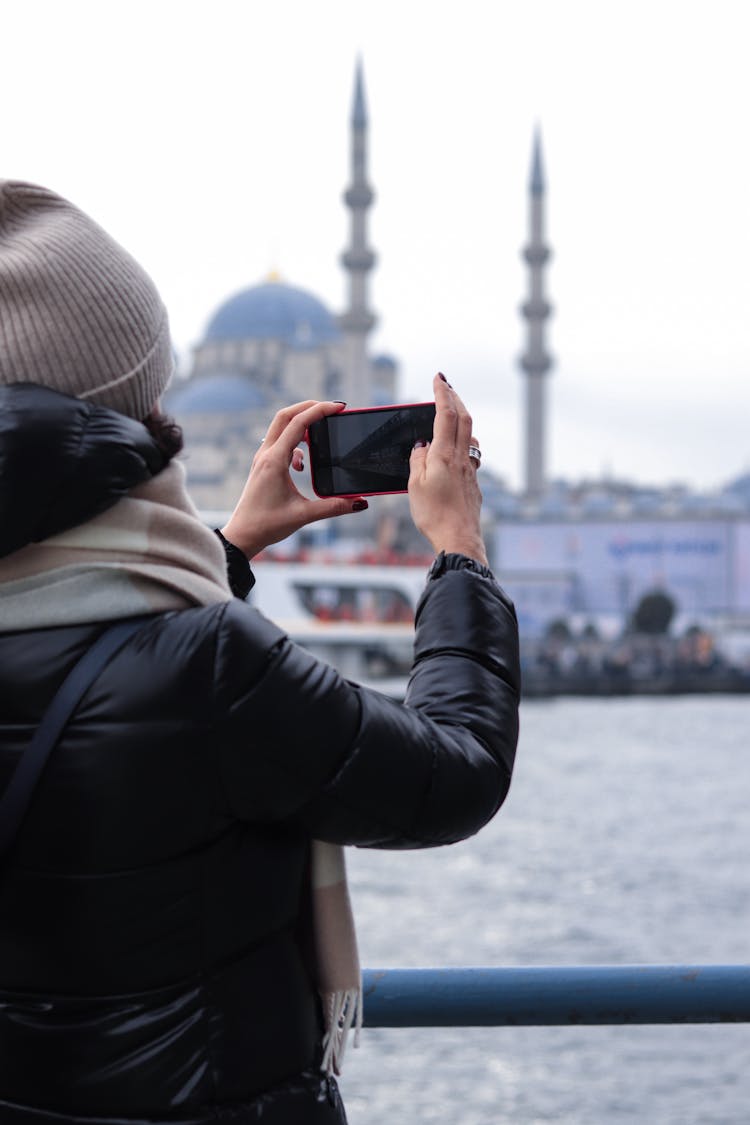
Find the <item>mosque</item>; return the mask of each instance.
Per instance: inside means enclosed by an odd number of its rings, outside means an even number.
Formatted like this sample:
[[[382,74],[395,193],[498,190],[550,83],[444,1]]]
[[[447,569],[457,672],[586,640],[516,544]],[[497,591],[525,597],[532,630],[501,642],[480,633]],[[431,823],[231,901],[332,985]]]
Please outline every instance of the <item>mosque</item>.
[[[194,352],[188,378],[175,382],[164,404],[184,428],[190,457],[186,461],[190,491],[198,507],[208,511],[230,508],[245,481],[248,449],[256,448],[273,414],[286,404],[308,398],[339,399],[358,405],[379,405],[398,401],[398,364],[390,354],[370,355],[367,342],[377,320],[370,307],[369,278],[377,258],[368,244],[368,213],[375,197],[368,180],[368,119],[361,63],[356,70],[350,125],[350,184],[343,197],[350,216],[349,243],[340,259],[347,278],[347,308],[337,316],[314,294],[284,282],[276,275],[233,295],[216,310]],[[552,310],[544,295],[544,268],[551,254],[544,241],[545,186],[539,134],[534,141],[530,184],[529,241],[523,253],[529,268],[529,294],[521,310],[527,324],[527,342],[520,364],[526,383],[525,424],[525,486],[527,495],[539,495],[545,488],[545,378],[552,361],[545,348],[545,323]]]
[[[165,398],[165,408],[179,421],[186,435],[188,486],[195,502],[206,514],[229,510],[240,493],[248,470],[248,451],[256,449],[275,411],[289,403],[309,398],[340,399],[359,406],[399,402],[398,363],[391,355],[369,353],[368,341],[377,320],[370,306],[369,279],[377,258],[368,244],[368,215],[375,196],[368,180],[368,117],[361,63],[356,69],[350,121],[350,183],[343,197],[349,216],[349,242],[340,260],[346,276],[347,307],[336,315],[314,294],[285,282],[275,275],[230,297],[212,314],[202,339],[194,349],[188,377],[176,381]],[[544,269],[551,254],[544,241],[545,186],[539,134],[534,141],[529,194],[529,240],[523,254],[529,268],[529,292],[521,311],[527,325],[526,347],[520,363],[525,385],[525,491],[530,498],[543,494],[545,486],[546,376],[552,361],[545,348],[545,323],[552,310],[544,295]],[[342,525],[330,534],[347,540],[358,536],[384,551],[424,553],[426,545],[411,524],[404,497],[382,497],[366,516],[358,516],[355,527]],[[486,468],[482,473],[486,510],[499,515],[513,499]],[[309,492],[308,474],[297,485]]]
[[[249,449],[256,448],[276,410],[290,403],[306,399],[336,399],[359,405],[380,405],[398,401],[396,361],[390,355],[370,355],[367,341],[377,321],[369,306],[369,276],[377,259],[368,245],[367,222],[374,195],[368,181],[367,156],[368,123],[362,68],[357,66],[351,117],[351,182],[343,197],[350,214],[350,242],[340,259],[347,278],[347,309],[337,316],[314,294],[284,282],[275,275],[230,297],[211,317],[203,338],[195,349],[188,379],[175,384],[164,405],[184,428],[189,456],[186,462],[190,492],[200,509],[225,510],[235,502],[247,474]]]

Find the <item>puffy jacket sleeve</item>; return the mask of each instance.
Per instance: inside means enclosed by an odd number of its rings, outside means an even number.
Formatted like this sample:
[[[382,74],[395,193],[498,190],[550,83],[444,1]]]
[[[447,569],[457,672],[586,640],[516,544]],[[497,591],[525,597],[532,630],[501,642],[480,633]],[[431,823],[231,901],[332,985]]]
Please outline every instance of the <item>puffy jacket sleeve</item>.
[[[448,572],[428,583],[417,610],[414,663],[404,704],[345,680],[333,669],[293,643],[275,626],[244,604],[229,605],[219,636],[216,655],[218,748],[223,789],[232,815],[242,819],[269,822],[284,821],[322,839],[338,843],[388,847],[423,847],[449,843],[473,834],[494,815],[508,792],[518,734],[519,669],[517,621],[512,605],[494,580],[466,570]]]

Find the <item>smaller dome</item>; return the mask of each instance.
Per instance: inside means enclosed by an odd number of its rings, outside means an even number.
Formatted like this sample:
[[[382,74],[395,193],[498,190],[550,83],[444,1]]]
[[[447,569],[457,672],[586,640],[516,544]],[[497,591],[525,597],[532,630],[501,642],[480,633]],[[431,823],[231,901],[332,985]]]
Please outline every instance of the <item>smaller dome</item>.
[[[389,354],[382,353],[375,356],[371,361],[373,368],[380,370],[395,371],[398,365],[396,359]]]
[[[239,413],[269,407],[266,395],[246,376],[238,374],[219,374],[189,379],[173,387],[166,396],[165,405],[168,411],[178,417],[190,414],[206,414],[215,413],[224,414]]]
[[[334,317],[317,297],[306,291],[274,280],[242,291],[227,300],[217,311],[209,322],[204,339],[204,343],[228,340],[259,339],[281,340],[289,346],[298,349],[312,348],[337,340],[340,334]]]

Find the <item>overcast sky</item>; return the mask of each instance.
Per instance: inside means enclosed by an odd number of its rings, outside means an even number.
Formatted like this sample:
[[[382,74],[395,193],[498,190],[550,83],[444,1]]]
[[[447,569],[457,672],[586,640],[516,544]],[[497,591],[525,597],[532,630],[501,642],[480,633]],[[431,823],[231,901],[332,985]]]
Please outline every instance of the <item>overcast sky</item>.
[[[372,303],[380,319],[372,346],[400,359],[404,399],[425,398],[433,371],[442,369],[470,404],[487,461],[514,486],[520,484],[522,323],[517,312],[527,284],[519,252],[526,238],[528,175],[534,126],[541,125],[548,190],[549,296],[555,307],[548,340],[557,362],[549,379],[549,470],[574,479],[606,473],[647,482],[684,481],[711,488],[750,468],[750,285],[750,159],[748,145],[750,6],[743,0],[629,0],[514,0],[316,0],[128,0],[36,2],[2,6],[0,175],[42,182],[73,199],[112,232],[151,271],[169,307],[176,346],[186,358],[221,300],[278,269],[286,281],[313,291],[338,312],[346,291],[337,258],[349,235],[341,194],[349,179],[348,125],[355,58],[362,54],[370,119],[370,175],[377,194],[369,231],[380,262],[373,276]]]

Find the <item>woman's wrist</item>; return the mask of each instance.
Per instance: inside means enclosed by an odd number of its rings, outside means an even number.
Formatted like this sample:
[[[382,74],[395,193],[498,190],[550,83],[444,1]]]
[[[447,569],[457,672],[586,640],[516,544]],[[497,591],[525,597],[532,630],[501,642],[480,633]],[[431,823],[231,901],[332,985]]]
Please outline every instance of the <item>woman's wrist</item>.
[[[485,567],[489,565],[485,546],[481,537],[474,537],[457,535],[437,538],[432,543],[437,555],[442,552],[446,554],[459,554],[475,560]]]
[[[240,525],[233,522],[232,517],[221,530],[221,536],[231,543],[243,553],[248,561],[251,559],[264,548],[252,541],[248,535],[243,533]]]

